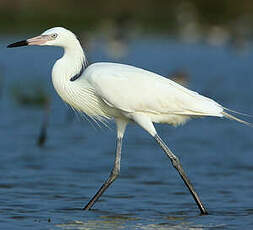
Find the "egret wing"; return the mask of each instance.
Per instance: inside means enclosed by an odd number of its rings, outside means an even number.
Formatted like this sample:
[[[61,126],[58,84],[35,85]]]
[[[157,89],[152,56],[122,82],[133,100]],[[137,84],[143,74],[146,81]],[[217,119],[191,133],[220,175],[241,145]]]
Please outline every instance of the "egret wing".
[[[157,114],[171,114],[194,115],[203,115],[220,116],[220,112],[224,109],[219,104],[212,100],[188,89],[172,81],[157,74],[135,67],[126,65],[111,63],[98,63],[90,66],[87,70],[86,78],[94,88],[96,92],[109,106],[128,112],[147,112]]]

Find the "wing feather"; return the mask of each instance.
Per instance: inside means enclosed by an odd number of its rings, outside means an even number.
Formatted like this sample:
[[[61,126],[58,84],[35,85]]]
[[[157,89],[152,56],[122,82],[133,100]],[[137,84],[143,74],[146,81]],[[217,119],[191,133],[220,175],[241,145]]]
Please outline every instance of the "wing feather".
[[[111,63],[97,63],[88,67],[86,71],[86,78],[95,89],[97,94],[101,97],[106,104],[112,107],[128,112],[147,112],[157,114],[179,114],[183,115],[212,116],[222,116],[223,107],[211,99],[203,96],[180,85],[166,78],[154,73],[135,67],[121,64]]]

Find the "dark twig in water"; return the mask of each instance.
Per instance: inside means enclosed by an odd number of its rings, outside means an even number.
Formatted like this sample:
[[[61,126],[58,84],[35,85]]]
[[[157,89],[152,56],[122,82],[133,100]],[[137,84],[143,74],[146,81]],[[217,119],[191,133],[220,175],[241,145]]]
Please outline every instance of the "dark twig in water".
[[[45,143],[47,138],[47,130],[49,123],[50,106],[50,100],[48,99],[45,104],[44,107],[43,119],[41,127],[37,141],[37,145],[40,147],[44,146]]]

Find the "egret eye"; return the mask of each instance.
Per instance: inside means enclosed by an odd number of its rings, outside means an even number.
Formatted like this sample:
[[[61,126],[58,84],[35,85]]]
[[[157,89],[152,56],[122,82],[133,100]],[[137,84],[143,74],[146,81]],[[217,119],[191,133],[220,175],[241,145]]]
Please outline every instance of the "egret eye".
[[[58,35],[59,34],[55,33],[50,36],[54,39],[58,36]]]

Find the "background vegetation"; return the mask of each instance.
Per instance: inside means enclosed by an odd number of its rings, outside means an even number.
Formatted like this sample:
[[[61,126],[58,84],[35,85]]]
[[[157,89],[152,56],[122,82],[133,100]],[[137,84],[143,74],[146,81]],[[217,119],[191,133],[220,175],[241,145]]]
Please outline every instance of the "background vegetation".
[[[58,25],[68,27],[78,32],[98,30],[106,25],[110,24],[130,29],[136,29],[142,32],[157,32],[172,35],[182,32],[182,28],[187,28],[188,31],[201,31],[201,33],[208,34],[211,29],[220,29],[238,36],[250,37],[252,34],[253,10],[253,1],[249,0],[234,1],[228,0],[138,0],[134,1],[128,0],[106,0],[94,0],[90,1],[84,0],[76,0],[72,1],[66,0],[0,0],[0,19],[1,33],[22,33],[32,31],[40,32],[42,28],[47,28]]]

